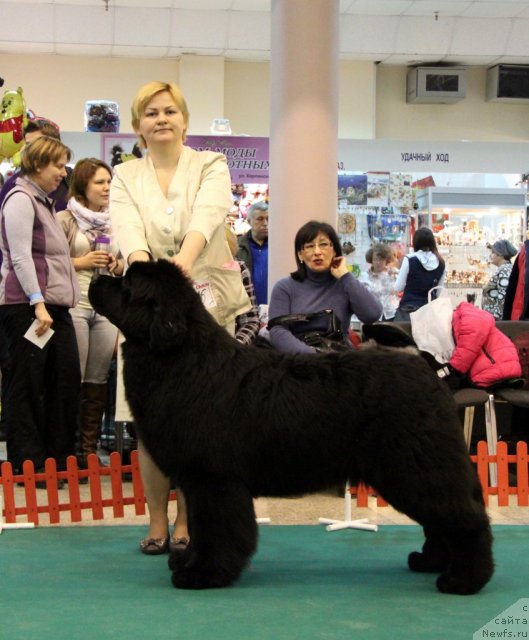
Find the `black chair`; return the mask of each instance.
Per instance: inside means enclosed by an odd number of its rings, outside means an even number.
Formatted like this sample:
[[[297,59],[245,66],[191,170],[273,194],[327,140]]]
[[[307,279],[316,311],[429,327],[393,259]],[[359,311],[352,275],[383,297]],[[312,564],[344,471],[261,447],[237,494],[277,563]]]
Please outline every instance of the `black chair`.
[[[496,402],[504,402],[514,407],[522,409],[529,409],[529,389],[525,388],[512,388],[508,387],[498,387],[494,392]],[[512,339],[520,334],[529,332],[529,321],[518,321],[498,320],[496,323],[497,328],[501,330],[507,336]]]

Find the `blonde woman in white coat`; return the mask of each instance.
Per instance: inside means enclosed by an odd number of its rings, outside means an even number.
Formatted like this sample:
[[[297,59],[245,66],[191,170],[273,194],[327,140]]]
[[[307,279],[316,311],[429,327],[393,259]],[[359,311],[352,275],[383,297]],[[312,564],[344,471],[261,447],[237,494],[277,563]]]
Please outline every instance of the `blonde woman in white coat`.
[[[155,81],[141,87],[132,104],[132,125],[147,153],[144,158],[127,162],[117,167],[111,189],[110,206],[112,225],[122,254],[129,265],[133,262],[164,258],[179,266],[190,276],[201,291],[205,306],[220,324],[233,334],[235,316],[250,310],[250,304],[241,281],[239,268],[227,267],[233,263],[225,237],[224,220],[232,204],[230,178],[225,156],[210,152],[198,152],[184,145],[189,118],[186,101],[175,84]],[[184,550],[189,541],[185,503],[182,493],[177,493],[178,514],[170,536],[167,511],[170,482],[155,465],[139,441],[140,466],[150,515],[148,535],[140,542],[140,551],[150,555],[165,553],[169,548]],[[122,403],[118,401],[117,420]]]

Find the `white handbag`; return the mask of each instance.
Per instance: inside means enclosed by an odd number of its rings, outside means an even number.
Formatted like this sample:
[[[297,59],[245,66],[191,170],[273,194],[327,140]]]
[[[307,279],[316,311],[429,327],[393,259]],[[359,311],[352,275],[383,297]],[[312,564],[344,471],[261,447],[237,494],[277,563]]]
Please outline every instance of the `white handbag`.
[[[412,336],[418,348],[431,354],[441,364],[447,363],[450,359],[455,348],[452,330],[452,320],[453,312],[452,301],[448,295],[442,295],[433,300],[431,298],[432,292],[436,289],[443,289],[443,287],[435,287],[428,292],[428,303],[410,314]]]

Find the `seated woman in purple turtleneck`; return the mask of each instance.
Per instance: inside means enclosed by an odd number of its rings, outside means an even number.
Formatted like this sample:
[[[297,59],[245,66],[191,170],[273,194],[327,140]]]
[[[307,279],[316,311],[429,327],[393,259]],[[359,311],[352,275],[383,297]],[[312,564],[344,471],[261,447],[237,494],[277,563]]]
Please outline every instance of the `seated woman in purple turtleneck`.
[[[378,299],[348,271],[337,234],[331,225],[323,222],[309,221],[298,230],[295,239],[295,251],[297,270],[277,282],[273,288],[269,308],[269,320],[288,314],[303,314],[332,309],[340,321],[343,331],[347,335],[353,313],[362,323],[373,323],[381,317],[382,307]],[[273,326],[270,332],[270,343],[280,351],[294,353],[312,353],[316,350],[295,337],[286,326]]]

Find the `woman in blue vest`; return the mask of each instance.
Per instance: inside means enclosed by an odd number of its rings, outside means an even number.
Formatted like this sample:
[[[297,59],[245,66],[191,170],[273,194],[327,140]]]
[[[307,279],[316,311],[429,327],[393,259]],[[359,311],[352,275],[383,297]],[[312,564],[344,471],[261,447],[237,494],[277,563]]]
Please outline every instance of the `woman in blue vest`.
[[[415,232],[413,240],[413,255],[404,257],[395,286],[397,292],[403,292],[395,317],[395,321],[409,321],[410,313],[427,304],[428,300],[428,293],[433,287],[442,286],[445,274],[445,262],[439,253],[433,232],[428,227],[422,227]],[[432,299],[436,297],[433,291]]]

